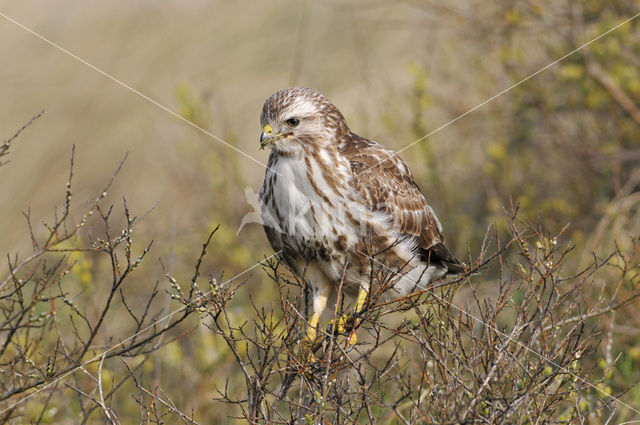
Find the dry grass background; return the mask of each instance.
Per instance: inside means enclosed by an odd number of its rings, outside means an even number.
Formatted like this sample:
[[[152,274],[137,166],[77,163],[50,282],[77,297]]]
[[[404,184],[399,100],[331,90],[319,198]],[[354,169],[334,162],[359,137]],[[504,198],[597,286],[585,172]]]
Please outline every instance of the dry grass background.
[[[268,152],[258,150],[259,114],[264,99],[277,89],[297,84],[319,89],[342,110],[354,131],[398,150],[636,13],[637,5],[616,1],[454,1],[365,1],[175,2],[0,2],[0,11],[265,163]],[[132,293],[146,294],[164,274],[156,259],[161,257],[172,274],[187,275],[208,231],[219,225],[204,272],[232,276],[272,253],[261,228],[253,223],[235,235],[243,215],[251,210],[245,199],[245,187],[260,188],[263,168],[0,17],[1,84],[0,134],[5,139],[43,107],[47,112],[13,143],[8,164],[0,169],[0,254],[30,251],[30,241],[22,212],[30,208],[34,224],[51,217],[53,206],[62,204],[72,144],[77,147],[72,216],[79,217],[86,201],[99,192],[126,152],[130,155],[105,200],[119,205],[123,196],[137,216],[157,205],[135,230],[140,242],[154,239],[154,246]],[[444,224],[446,237],[462,258],[477,251],[486,226],[496,220],[504,233],[502,206],[519,201],[524,220],[555,235],[570,221],[565,237],[577,243],[576,266],[594,251],[602,256],[618,245],[632,250],[630,237],[640,232],[637,165],[640,161],[639,124],[589,65],[596,61],[636,108],[640,101],[640,33],[636,22],[604,38],[582,53],[571,57],[403,153]],[[226,423],[228,410],[212,411],[212,396],[233,361],[220,343],[203,327],[190,336],[162,349],[150,369],[157,384],[180,389],[174,401],[204,421]],[[615,317],[620,331],[618,353],[640,353],[637,314],[631,309]],[[274,289],[262,272],[254,272],[238,299],[237,312],[245,310],[249,292],[264,303],[273,302]],[[82,258],[91,277],[76,277],[84,286],[100,288],[100,264],[91,255]],[[629,361],[631,370],[640,366],[640,354]],[[630,384],[636,377],[631,371],[620,381]],[[93,221],[88,230],[98,232],[99,222]]]

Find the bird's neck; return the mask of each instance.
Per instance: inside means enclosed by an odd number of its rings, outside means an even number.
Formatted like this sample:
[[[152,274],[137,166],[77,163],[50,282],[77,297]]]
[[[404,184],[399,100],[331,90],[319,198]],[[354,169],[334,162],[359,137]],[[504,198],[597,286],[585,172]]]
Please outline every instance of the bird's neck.
[[[308,156],[313,156],[318,157],[321,155],[327,155],[334,156],[336,151],[336,144],[325,138],[320,138],[308,139],[294,139],[278,145],[272,147],[270,158],[275,157],[281,157],[302,160]]]
[[[330,180],[342,180],[346,179],[349,172],[349,164],[339,155],[335,143],[327,143],[317,142],[304,145],[299,145],[299,149],[279,150],[273,149],[270,155],[267,166],[269,167],[267,174],[276,173],[279,179],[290,181],[295,185],[302,180],[307,180],[308,177],[315,175],[325,180],[329,180],[329,176],[334,177]]]

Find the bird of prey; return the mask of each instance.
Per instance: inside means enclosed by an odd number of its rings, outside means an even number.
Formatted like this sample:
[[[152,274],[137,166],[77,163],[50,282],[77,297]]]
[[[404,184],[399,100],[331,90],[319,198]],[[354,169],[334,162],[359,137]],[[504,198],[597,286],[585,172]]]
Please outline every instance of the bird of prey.
[[[343,292],[356,296],[355,313],[364,307],[370,288],[372,266],[376,264],[396,265],[403,278],[395,280],[388,290],[399,296],[406,295],[448,274],[460,273],[462,265],[444,244],[441,224],[419,189],[406,163],[389,148],[351,132],[342,114],[324,95],[314,89],[297,87],[279,90],[265,101],[260,118],[262,127],[260,145],[271,149],[264,182],[259,194],[260,213],[267,237],[274,250],[279,251],[284,262],[309,284],[312,298],[312,315],[308,321],[307,338],[314,342],[320,316],[333,289],[342,282]]]

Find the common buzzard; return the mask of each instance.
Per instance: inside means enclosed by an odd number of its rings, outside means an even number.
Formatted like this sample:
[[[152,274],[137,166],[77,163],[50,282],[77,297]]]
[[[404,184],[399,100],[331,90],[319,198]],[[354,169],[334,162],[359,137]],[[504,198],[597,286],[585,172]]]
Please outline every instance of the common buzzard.
[[[264,182],[259,194],[260,213],[266,234],[274,250],[280,251],[285,263],[308,282],[312,291],[312,313],[306,335],[313,342],[320,316],[334,287],[343,281],[343,290],[348,294],[357,295],[355,310],[359,312],[365,304],[371,279],[372,259],[398,267],[403,278],[395,280],[389,291],[400,296],[407,294],[447,274],[461,272],[462,265],[444,244],[441,225],[419,189],[406,163],[390,149],[356,134],[349,129],[341,112],[318,91],[307,88],[288,88],[276,92],[265,101],[260,118],[263,129],[260,141],[262,147],[269,146],[271,150]]]

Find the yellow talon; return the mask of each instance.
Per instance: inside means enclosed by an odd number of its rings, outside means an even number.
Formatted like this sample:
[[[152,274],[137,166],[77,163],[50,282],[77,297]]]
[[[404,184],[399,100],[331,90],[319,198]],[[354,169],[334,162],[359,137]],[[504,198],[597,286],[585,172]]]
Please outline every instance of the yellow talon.
[[[335,324],[335,331],[340,334],[344,334],[346,331],[346,326],[351,316],[351,315],[347,314],[343,314],[334,320],[329,321],[329,325],[331,325]]]
[[[368,294],[367,290],[363,288],[359,289],[353,314],[343,314],[334,320],[332,320],[328,323],[335,325],[335,331],[339,334],[343,334],[347,333],[347,329],[349,322],[353,322],[347,340],[347,348],[357,345],[357,338],[355,328],[359,324],[359,319],[356,317],[364,308]]]
[[[337,325],[337,331],[340,333],[345,333],[346,331],[346,326],[349,319],[349,315],[343,314],[338,318]]]

